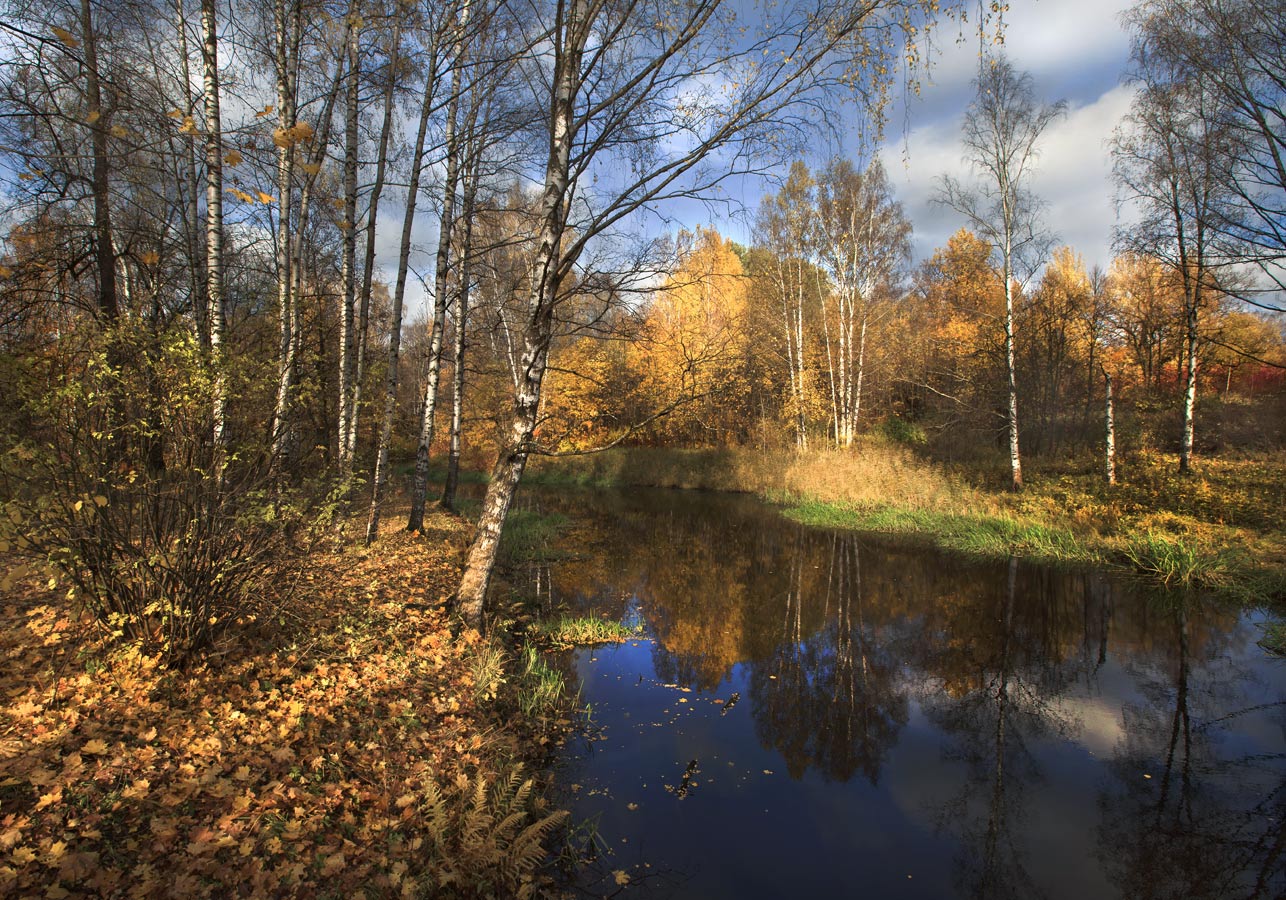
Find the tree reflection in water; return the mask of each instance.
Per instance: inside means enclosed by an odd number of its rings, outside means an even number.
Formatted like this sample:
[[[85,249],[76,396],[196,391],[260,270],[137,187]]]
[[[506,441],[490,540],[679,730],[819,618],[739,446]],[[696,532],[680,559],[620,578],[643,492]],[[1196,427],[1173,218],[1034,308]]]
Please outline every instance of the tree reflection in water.
[[[826,571],[824,592],[807,594],[804,587],[804,568],[817,555],[797,552],[786,600],[781,639],[769,659],[753,667],[750,680],[756,730],[761,742],[780,751],[792,776],[799,778],[811,766],[829,780],[847,781],[860,771],[872,785],[877,784],[882,763],[907,720],[908,698],[890,642],[868,622],[862,594],[860,542],[852,535],[824,535]],[[808,636],[802,631],[803,607],[810,602],[823,605],[823,627]],[[797,539],[801,546],[806,538],[801,529]]]
[[[1101,790],[1100,856],[1123,895],[1148,900],[1163,898],[1264,898],[1281,896],[1283,867],[1286,861],[1286,781],[1281,777],[1283,752],[1263,753],[1237,744],[1227,727],[1248,713],[1263,709],[1236,709],[1245,680],[1254,676],[1233,665],[1229,656],[1209,654],[1203,662],[1194,660],[1190,631],[1190,597],[1171,603],[1169,626],[1175,638],[1176,656],[1137,667],[1146,701],[1125,708],[1127,724],[1110,766],[1111,778]],[[1286,737],[1286,700],[1273,703]],[[1249,790],[1261,798],[1247,806],[1236,801]]]
[[[603,797],[619,782],[635,794],[656,780],[638,771],[669,771],[698,756],[720,770],[683,809],[688,831],[670,810],[646,833],[620,832],[678,860],[708,841],[710,853],[734,852],[747,868],[735,889],[718,880],[700,882],[691,896],[778,896],[768,865],[792,828],[811,842],[793,845],[796,857],[832,842],[879,871],[892,852],[880,836],[894,828],[929,870],[915,876],[920,897],[1283,897],[1286,716],[1279,668],[1269,667],[1238,613],[1207,605],[1157,604],[1099,574],[968,562],[903,546],[803,528],[750,500],[660,492],[535,497],[573,521],[566,547],[522,589],[572,613],[641,617],[648,639],[620,658],[634,668],[608,670],[595,699],[595,720],[625,734],[631,769],[617,771],[606,751],[576,777],[586,783],[599,771]],[[819,855],[793,862],[815,884],[841,891],[851,875],[839,859]],[[585,815],[612,815],[582,790],[574,806]],[[721,716],[712,701],[742,694],[734,715]],[[643,827],[645,802],[615,827]],[[669,684],[689,688],[681,716]],[[772,806],[767,833],[749,823]],[[613,724],[613,702],[632,711]],[[768,778],[780,764],[791,780]]]

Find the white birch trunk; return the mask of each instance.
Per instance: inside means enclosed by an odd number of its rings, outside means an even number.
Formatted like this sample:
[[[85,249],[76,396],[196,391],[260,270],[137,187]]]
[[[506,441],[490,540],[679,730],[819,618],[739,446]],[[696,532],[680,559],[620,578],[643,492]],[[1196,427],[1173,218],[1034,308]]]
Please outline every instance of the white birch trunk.
[[[1105,476],[1109,486],[1117,484],[1116,465],[1116,453],[1113,384],[1111,376],[1104,368],[1103,373],[1105,384]]]
[[[293,387],[294,355],[297,345],[292,327],[295,321],[294,311],[291,224],[293,195],[294,147],[287,137],[295,125],[293,64],[295,55],[292,51],[295,18],[288,6],[292,0],[277,0],[275,8],[275,62],[279,140],[277,169],[278,223],[276,238],[279,331],[278,352],[278,383],[270,432],[271,455],[275,465],[279,462],[286,435],[290,396]],[[293,0],[293,8],[298,11],[298,0]]]
[[[1004,234],[1002,276],[1004,280],[1005,312],[1004,320],[1007,388],[1008,397],[1007,425],[1011,472],[1011,488],[1015,491],[1021,490],[1023,486],[1019,440],[1018,407],[1016,381],[1012,271],[1012,250],[1009,232],[1007,227]]]
[[[223,266],[222,157],[220,91],[218,67],[217,26],[215,0],[202,0],[203,64],[207,206],[206,235],[206,297],[209,305],[208,314],[211,366],[213,371],[212,412],[212,439],[215,450],[215,476],[221,484],[226,460],[226,379],[224,357],[224,340],[225,322]]]
[[[347,483],[351,475],[351,452],[348,441],[350,421],[354,414],[353,379],[355,374],[354,349],[354,309],[356,286],[357,193],[359,86],[359,32],[356,26],[350,28],[347,52],[348,60],[345,112],[345,148],[343,177],[344,217],[341,275],[340,346],[338,398],[337,455],[341,480]]]
[[[464,53],[458,40],[453,55],[453,67],[450,98],[448,102],[445,139],[446,167],[435,269],[433,317],[431,321],[428,366],[425,382],[421,422],[411,494],[411,503],[407,531],[422,531],[427,491],[429,457],[435,430],[436,409],[444,342],[445,317],[451,283],[452,254],[451,248],[455,225],[456,196],[459,177],[459,145],[457,134]],[[463,6],[460,29],[467,27],[469,7],[467,0]]]
[[[550,119],[549,153],[540,208],[540,232],[534,263],[528,321],[524,333],[520,386],[515,399],[509,438],[496,463],[457,595],[460,612],[467,624],[478,629],[483,625],[486,597],[505,519],[523,472],[538,421],[541,392],[553,330],[553,315],[562,276],[561,246],[566,223],[566,205],[571,188],[570,169],[575,99],[580,87],[581,58],[589,32],[586,0],[570,0],[562,33],[564,43],[556,61]]]

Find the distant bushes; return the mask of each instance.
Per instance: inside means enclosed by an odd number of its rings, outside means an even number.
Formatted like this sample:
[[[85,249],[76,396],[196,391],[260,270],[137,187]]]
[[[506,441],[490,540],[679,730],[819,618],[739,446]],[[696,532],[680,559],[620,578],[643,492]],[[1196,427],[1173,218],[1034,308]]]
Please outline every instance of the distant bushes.
[[[898,443],[914,446],[921,446],[927,444],[928,438],[923,428],[917,424],[901,417],[891,416],[884,420],[881,426],[882,433],[889,439]]]

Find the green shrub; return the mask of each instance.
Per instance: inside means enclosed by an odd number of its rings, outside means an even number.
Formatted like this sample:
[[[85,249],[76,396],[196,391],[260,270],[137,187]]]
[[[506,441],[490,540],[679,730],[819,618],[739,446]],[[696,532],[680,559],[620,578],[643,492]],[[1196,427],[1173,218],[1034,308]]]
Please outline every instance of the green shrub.
[[[903,418],[892,416],[885,419],[881,427],[883,434],[890,439],[898,443],[916,446],[921,446],[927,444],[927,436],[922,427]]]
[[[126,342],[127,335],[88,338],[76,351],[28,364],[18,387],[26,429],[0,435],[0,549],[6,543],[37,566],[50,570],[67,589],[66,597],[111,636],[178,663],[209,646],[217,634],[241,616],[278,573],[288,533],[299,517],[280,496],[269,494],[266,461],[220,458],[210,437],[213,387],[209,369],[191,335],[159,336],[145,352]]]

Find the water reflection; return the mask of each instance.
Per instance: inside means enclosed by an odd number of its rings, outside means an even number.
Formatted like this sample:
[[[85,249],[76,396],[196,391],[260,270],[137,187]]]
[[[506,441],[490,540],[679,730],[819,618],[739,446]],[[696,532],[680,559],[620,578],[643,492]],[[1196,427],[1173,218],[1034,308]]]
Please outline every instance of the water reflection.
[[[749,499],[661,492],[529,496],[526,501],[571,517],[564,558],[528,573],[520,589],[579,614],[641,615],[651,639],[639,647],[581,655],[575,660],[598,721],[626,738],[568,762],[577,782],[597,785],[568,799],[577,814],[598,816],[605,833],[650,848],[639,861],[684,872],[665,896],[779,896],[800,888],[849,895],[856,865],[874,895],[990,897],[1275,897],[1286,891],[1282,834],[1286,802],[1286,717],[1281,666],[1253,645],[1254,626],[1233,612],[1144,598],[1098,574],[1047,570],[1020,564],[985,565],[792,525]],[[708,774],[726,761],[729,772],[682,800],[657,794],[648,768],[676,771],[697,757]],[[621,815],[613,799],[626,790],[639,798],[636,815]],[[724,717],[715,703],[736,691],[743,701]],[[736,869],[702,862],[731,854]],[[691,701],[673,696],[667,685],[692,689]]]
[[[859,772],[873,785],[877,784],[884,759],[908,718],[908,698],[891,641],[869,618],[862,595],[860,546],[853,540],[830,535],[830,557],[822,593],[822,623],[815,633],[804,634],[804,609],[810,602],[804,590],[804,553],[798,551],[792,565],[779,641],[766,661],[752,669],[749,681],[757,735],[763,744],[779,750],[789,773],[798,779],[811,766],[829,780],[847,781]],[[804,535],[801,530],[797,534],[797,551]]]

